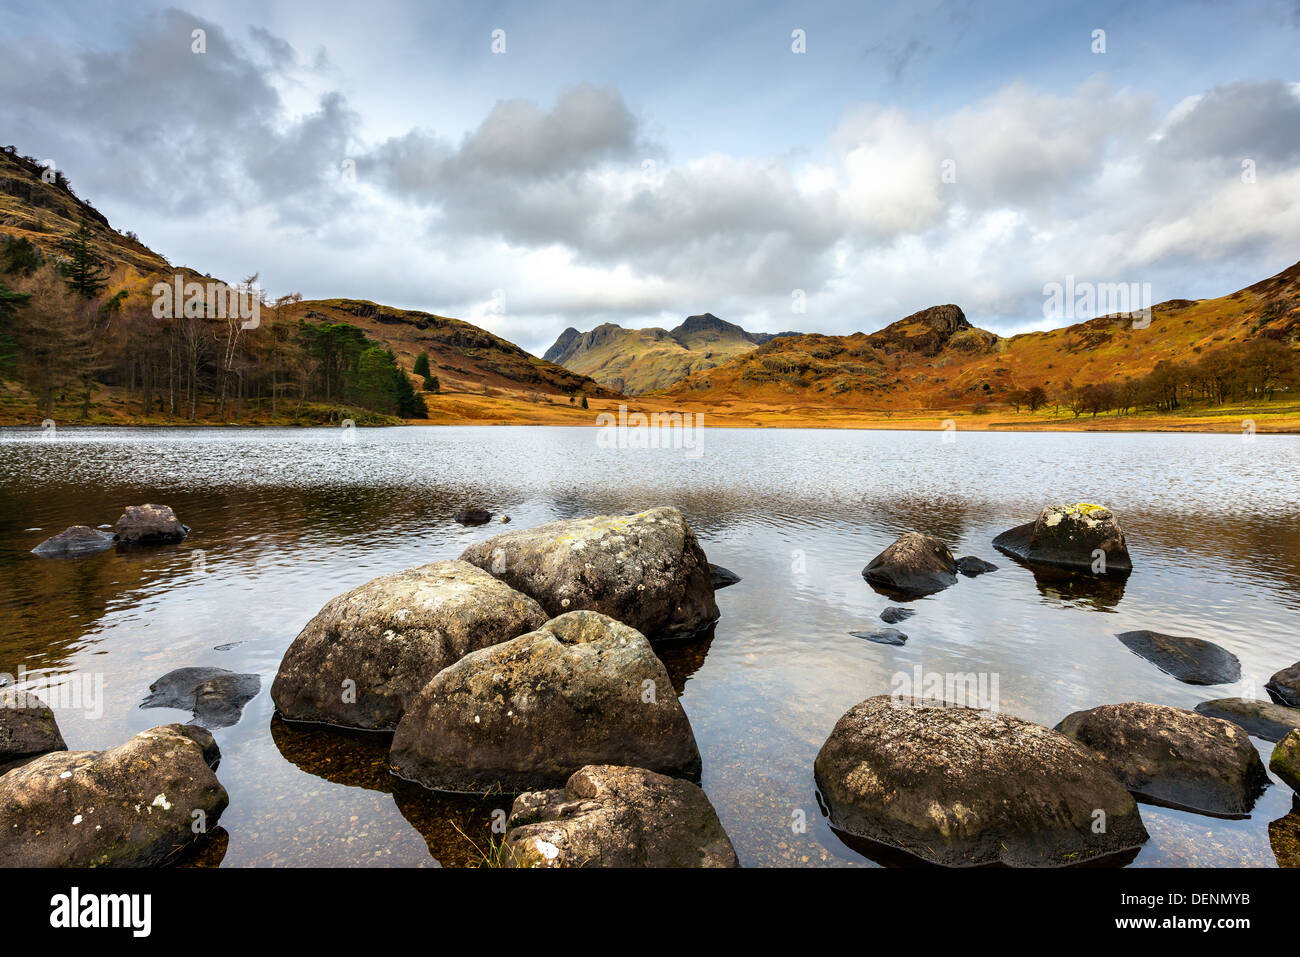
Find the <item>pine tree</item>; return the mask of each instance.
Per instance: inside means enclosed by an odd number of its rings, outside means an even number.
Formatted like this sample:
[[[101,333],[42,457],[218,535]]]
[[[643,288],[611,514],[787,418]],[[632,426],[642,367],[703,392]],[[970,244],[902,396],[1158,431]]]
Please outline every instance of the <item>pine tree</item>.
[[[414,363],[413,370],[414,375],[427,379],[431,376],[430,362],[427,352],[421,352],[417,357]]]
[[[107,283],[108,274],[104,268],[103,261],[94,250],[92,243],[94,235],[87,223],[83,221],[72,237],[70,249],[70,261],[61,265],[60,270],[69,288],[86,299],[94,298],[103,290]]]
[[[584,393],[582,398],[581,405],[582,410],[588,409],[588,402],[587,398]]]
[[[423,384],[423,391],[432,393],[436,393],[440,392],[440,382],[437,376],[426,375]]]

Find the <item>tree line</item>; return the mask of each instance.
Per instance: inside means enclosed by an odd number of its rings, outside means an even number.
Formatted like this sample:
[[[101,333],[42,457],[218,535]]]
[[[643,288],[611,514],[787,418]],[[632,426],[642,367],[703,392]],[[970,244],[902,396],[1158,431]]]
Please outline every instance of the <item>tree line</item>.
[[[93,246],[93,232],[85,222],[72,236],[66,258],[52,259],[27,239],[10,237],[0,250],[0,376],[22,382],[37,398],[42,415],[52,418],[56,404],[79,403],[83,419],[89,415],[97,384],[121,388],[145,417],[160,414],[179,419],[237,421],[249,411],[299,418],[307,406],[309,417],[345,418],[352,409],[405,418],[427,418],[427,405],[390,350],[347,323],[309,323],[300,318],[280,317],[280,311],[302,299],[298,293],[266,301],[258,292],[259,322],[252,326],[239,315],[213,316],[208,309],[174,309],[158,318],[150,292],[109,291],[108,270]],[[256,275],[240,285],[255,288]],[[426,388],[437,381],[426,373]]]

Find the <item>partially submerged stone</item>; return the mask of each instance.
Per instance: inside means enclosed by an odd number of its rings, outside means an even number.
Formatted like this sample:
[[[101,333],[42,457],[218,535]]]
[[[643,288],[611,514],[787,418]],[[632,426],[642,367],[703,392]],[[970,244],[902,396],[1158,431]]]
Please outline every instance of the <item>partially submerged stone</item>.
[[[81,525],[67,528],[62,532],[43,541],[31,550],[32,554],[48,558],[75,558],[98,553],[111,548],[114,543],[114,536],[87,526]]]
[[[467,507],[459,510],[454,517],[454,521],[462,525],[475,526],[486,524],[491,520],[493,513],[488,510],[476,507]]]
[[[1300,661],[1275,673],[1265,685],[1265,689],[1274,700],[1280,704],[1291,707],[1300,708]]]
[[[0,867],[151,866],[173,862],[186,847],[214,828],[229,799],[212,770],[220,753],[205,728],[172,724],[145,730],[118,747],[105,751],[58,751],[42,755],[0,776]]]
[[[66,746],[52,711],[35,693],[3,687],[0,691],[0,772],[10,765],[48,752],[66,750]]]
[[[862,571],[863,578],[889,593],[897,593],[904,596],[921,596],[945,589],[956,582],[957,565],[948,547],[934,536],[908,531],[869,562]]]
[[[1245,729],[1233,723],[1175,707],[1130,701],[1072,713],[1058,725],[1058,730],[1098,754],[1134,795],[1151,803],[1222,817],[1246,817],[1269,781],[1262,762]]]
[[[993,540],[993,546],[1024,563],[1049,565],[1102,574],[1128,574],[1133,569],[1124,533],[1117,517],[1104,506],[1085,503],[1055,505],[1044,508],[1035,521],[1007,530]]]
[[[548,618],[537,602],[471,564],[459,560],[433,563],[375,579],[329,601],[297,636],[284,655],[270,692],[277,708],[285,718],[363,729],[393,729],[417,693],[440,671],[471,652],[514,638],[542,626]]]
[[[1199,638],[1168,635],[1146,630],[1118,633],[1117,638],[1134,653],[1156,665],[1159,669],[1185,683],[1196,685],[1210,685],[1236,682],[1241,676],[1240,662],[1235,655],[1218,645]]]
[[[563,789],[519,794],[506,823],[506,862],[512,867],[738,867],[735,851],[715,811],[702,789],[692,783],[636,767],[591,765],[571,774]]]
[[[1250,735],[1274,742],[1279,741],[1293,730],[1300,728],[1300,709],[1290,708],[1267,701],[1243,698],[1224,698],[1199,703],[1195,708],[1196,712],[1207,716],[1231,721],[1246,730]]]
[[[903,646],[909,638],[906,634],[895,628],[881,628],[862,631],[849,632],[850,636],[882,644],[894,646]]]
[[[150,545],[174,543],[184,540],[189,531],[188,527],[183,525],[170,507],[164,505],[147,504],[128,507],[114,526],[115,539],[121,545]]]
[[[974,556],[966,556],[956,560],[957,570],[966,577],[973,577],[998,570],[998,566]]]
[[[881,620],[888,624],[894,624],[905,620],[911,617],[915,614],[915,610],[891,606],[884,609],[880,615]]]
[[[835,828],[908,853],[928,862],[951,866],[1002,864],[1017,866],[1055,866],[1111,857],[1142,845],[1148,837],[1133,799],[1098,757],[1061,734],[1008,715],[949,705],[933,700],[880,695],[861,702],[841,717],[815,760],[815,778]]]
[[[235,725],[239,720],[244,706],[261,691],[261,677],[256,674],[240,674],[218,667],[185,667],[169,672],[150,685],[150,693],[140,704],[141,708],[167,707],[192,711],[194,715],[193,722],[211,730]]]
[[[461,557],[535,599],[551,617],[578,610],[590,610],[615,618],[654,640],[690,636],[706,628],[719,617],[710,567],[696,538],[678,508],[662,507],[631,515],[608,515],[552,522],[534,528],[505,532],[469,547]]]
[[[535,631],[470,654],[440,672],[418,694],[397,726],[389,758],[398,775],[437,790],[484,793],[496,789],[513,793],[563,785],[570,775],[588,764],[617,764],[695,778],[700,773],[700,757],[693,733],[665,669],[646,638],[635,630],[602,614],[583,611],[558,616]]]
[[[739,583],[742,579],[739,575],[724,567],[710,563],[709,565],[714,591]]]

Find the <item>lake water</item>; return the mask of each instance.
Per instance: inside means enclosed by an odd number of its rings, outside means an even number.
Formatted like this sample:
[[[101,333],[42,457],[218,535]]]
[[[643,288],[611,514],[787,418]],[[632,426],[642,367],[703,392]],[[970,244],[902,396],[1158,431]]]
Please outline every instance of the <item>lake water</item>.
[[[245,865],[453,865],[476,862],[500,797],[479,801],[438,796],[387,774],[385,736],[300,729],[276,720],[268,689],[285,647],[329,598],[384,573],[451,557],[502,527],[461,528],[450,519],[461,505],[476,504],[510,515],[512,530],[556,519],[674,504],[685,512],[709,558],[745,579],[717,594],[722,617],[711,636],[661,648],[703,753],[703,784],[745,865],[845,866],[874,864],[839,840],[818,810],[812,770],[815,755],[840,714],[867,696],[889,692],[897,674],[972,673],[996,677],[1001,710],[1051,726],[1072,710],[1138,699],[1189,708],[1210,697],[1262,696],[1267,677],[1300,658],[1300,438],[1289,436],[938,433],[897,431],[705,430],[700,450],[603,448],[590,428],[418,428],[357,430],[348,443],[341,430],[61,429],[52,441],[28,430],[0,430],[0,672],[46,676],[103,675],[103,715],[57,711],[71,748],[111,748],[142,729],[191,717],[185,712],[137,707],[152,681],[178,666],[211,665],[262,675],[262,689],[235,726],[215,731],[229,803],[218,834],[191,863]],[[1097,501],[1114,508],[1126,527],[1136,570],[1121,591],[1066,592],[995,552],[989,540],[1051,502]],[[914,603],[903,648],[874,644],[848,634],[875,625],[889,601],[863,582],[861,568],[901,532],[914,529],[937,534],[959,555],[977,554],[1001,568]],[[1131,865],[1276,865],[1267,825],[1291,810],[1292,793],[1275,779],[1248,819],[1228,821],[1142,805],[1150,840]],[[67,525],[113,523],[127,504],[170,504],[193,532],[183,545],[69,561],[39,560],[27,551]],[[1214,640],[1241,658],[1241,681],[1209,689],[1182,684],[1128,651],[1114,634],[1144,628]],[[1272,745],[1255,740],[1266,762]]]

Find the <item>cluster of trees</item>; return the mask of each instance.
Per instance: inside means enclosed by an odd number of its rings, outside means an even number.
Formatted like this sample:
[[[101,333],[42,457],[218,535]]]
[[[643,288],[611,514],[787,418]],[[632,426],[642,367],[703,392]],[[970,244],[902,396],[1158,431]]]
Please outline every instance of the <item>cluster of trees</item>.
[[[345,323],[312,323],[279,316],[280,310],[302,298],[296,293],[273,301],[259,300],[260,320],[254,327],[239,316],[184,315],[191,310],[173,308],[174,318],[157,318],[150,292],[107,294],[107,269],[94,251],[92,230],[85,223],[72,238],[66,259],[52,263],[28,240],[11,238],[0,250],[0,375],[19,379],[38,396],[43,416],[52,417],[56,402],[80,401],[83,417],[89,413],[96,383],[120,387],[140,402],[140,413],[190,419],[238,420],[249,409],[298,417],[305,403],[328,403],[340,419],[351,407],[406,418],[427,418],[427,405],[390,350]],[[428,375],[426,355],[425,390],[437,392],[437,379]]]
[[[1300,388],[1300,353],[1281,342],[1266,337],[1222,347],[1193,361],[1160,361],[1148,375],[1075,386],[1069,384],[1053,397],[1042,386],[1009,391],[1007,401],[1019,412],[1022,406],[1034,411],[1049,404],[1067,408],[1077,417],[1086,414],[1093,416],[1113,411],[1123,416],[1143,409],[1167,413],[1192,404],[1219,405],[1231,402],[1249,403],[1272,400],[1279,392]]]

